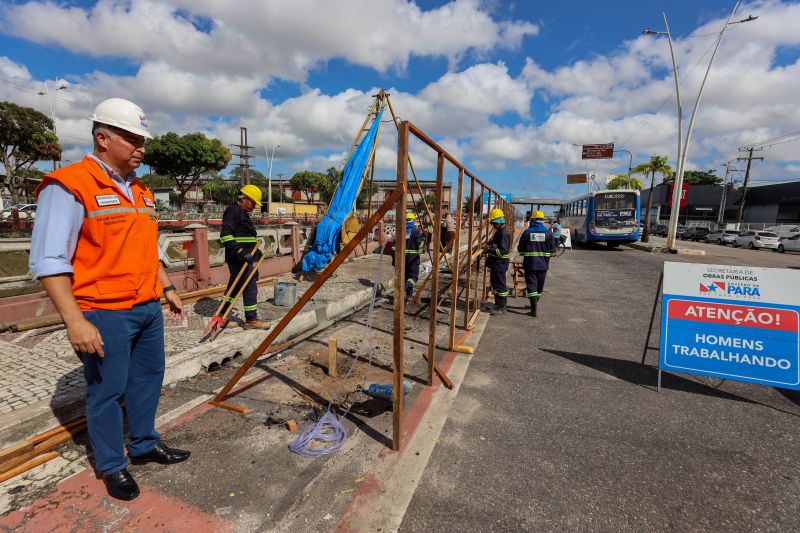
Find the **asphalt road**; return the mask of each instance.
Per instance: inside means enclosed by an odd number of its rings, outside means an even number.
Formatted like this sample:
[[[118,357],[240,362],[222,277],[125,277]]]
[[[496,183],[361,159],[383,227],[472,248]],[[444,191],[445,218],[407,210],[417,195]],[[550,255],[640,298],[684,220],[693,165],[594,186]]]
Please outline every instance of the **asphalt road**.
[[[527,316],[524,299],[510,299],[511,313],[490,320],[441,435],[401,525],[401,531],[518,531],[565,530],[638,531],[657,530],[800,531],[800,395],[789,391],[697,376],[664,374],[662,393],[655,392],[657,351],[650,350],[646,368],[639,365],[663,256],[625,248],[614,250],[600,248],[569,251],[554,262],[537,319]],[[740,250],[735,257],[669,257],[681,261],[759,265],[778,254]]]

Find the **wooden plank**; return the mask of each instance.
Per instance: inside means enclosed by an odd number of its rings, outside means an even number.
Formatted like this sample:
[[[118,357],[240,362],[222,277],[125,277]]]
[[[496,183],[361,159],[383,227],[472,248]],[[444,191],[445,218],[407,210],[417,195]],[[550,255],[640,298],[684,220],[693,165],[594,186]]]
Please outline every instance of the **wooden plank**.
[[[459,168],[457,202],[456,217],[456,233],[453,247],[454,253],[454,258],[453,262],[456,268],[451,270],[451,298],[450,317],[448,334],[449,346],[452,349],[454,342],[456,322],[458,284],[461,274],[461,269],[460,244],[463,201],[462,196],[463,192],[464,170]]]
[[[248,358],[229,381],[214,398],[210,403],[220,402],[225,399],[228,393],[252,366],[265,352],[277,337],[311,299],[320,288],[346,259],[364,237],[383,217],[390,207],[396,203],[397,199],[401,196],[405,197],[405,190],[397,190],[392,193],[346,246],[333,259],[316,280],[303,294],[296,303],[279,322],[267,335],[265,339],[254,350]],[[398,225],[404,228],[404,224]]]
[[[334,336],[328,339],[328,375],[332,377],[337,377],[337,340]]]
[[[34,444],[28,440],[24,440],[19,442],[0,451],[0,463],[18,456],[24,453],[32,451],[34,448]]]
[[[397,166],[397,176],[396,195],[392,197],[395,203],[396,241],[394,283],[393,330],[393,420],[392,449],[396,451],[400,450],[402,446],[402,428],[404,405],[403,383],[404,369],[404,300],[405,278],[405,261],[406,233],[404,219],[406,203],[406,196],[408,165],[409,122],[405,121],[400,124],[398,135]]]
[[[60,445],[72,439],[72,435],[68,431],[64,431],[54,435],[45,440],[35,444],[33,450],[20,454],[1,463],[0,464],[0,473],[5,473],[31,460],[45,452],[47,452]]]
[[[0,474],[0,483],[4,482],[30,470],[60,456],[59,452],[52,451],[37,456],[27,462],[26,462]]]
[[[466,330],[468,322],[472,295],[472,267],[474,260],[471,254],[467,263],[467,271],[465,285],[467,289],[467,294],[465,300],[465,304],[463,326]],[[473,238],[475,214],[474,212],[475,200],[475,181],[472,177],[470,180],[470,198],[469,215],[468,219],[469,223],[468,232],[468,250],[473,250]]]
[[[430,387],[433,383],[435,356],[436,333],[438,304],[439,276],[439,267],[441,239],[442,198],[443,190],[444,158],[443,154],[439,152],[437,160],[437,170],[435,200],[436,198],[433,243],[433,250],[431,280],[429,315],[428,371],[427,383]]]
[[[30,439],[30,442],[36,445],[45,441],[52,437],[66,433],[68,433],[73,436],[85,430],[86,426],[86,418],[82,416],[62,425],[54,428],[36,436]]]
[[[210,401],[209,403],[217,407],[224,409],[242,414],[249,412],[249,408],[236,404],[228,402],[218,401]]]
[[[440,367],[438,364],[434,364],[434,369],[436,373],[439,377],[443,385],[447,388],[451,390],[454,388],[454,384],[447,375]],[[422,356],[426,361],[430,361],[428,355],[422,352]]]

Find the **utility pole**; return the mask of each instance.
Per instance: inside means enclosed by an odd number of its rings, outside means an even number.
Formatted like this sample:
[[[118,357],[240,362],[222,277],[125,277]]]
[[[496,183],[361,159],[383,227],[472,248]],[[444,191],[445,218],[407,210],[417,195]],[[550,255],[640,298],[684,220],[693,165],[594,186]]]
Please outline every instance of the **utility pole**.
[[[746,199],[747,190],[752,160],[763,160],[763,157],[753,157],[753,151],[762,151],[763,148],[756,149],[752,146],[745,149],[740,149],[740,151],[748,151],[749,153],[747,157],[740,157],[736,160],[747,160],[747,163],[742,190],[742,194],[737,219],[737,228],[741,221]]]
[[[724,166],[726,167],[725,175],[723,181],[723,188],[718,216],[717,219],[717,225],[720,229],[724,223],[724,215],[726,207],[727,195],[729,185],[728,178],[730,172],[730,168],[733,162],[726,162]]]
[[[237,166],[242,169],[240,180],[240,185],[243,186],[250,183],[249,173],[250,165],[249,161],[253,156],[249,154],[249,149],[255,148],[247,144],[247,127],[240,127],[240,144],[232,144],[231,146],[239,149],[239,153],[233,155],[239,157],[239,162]]]

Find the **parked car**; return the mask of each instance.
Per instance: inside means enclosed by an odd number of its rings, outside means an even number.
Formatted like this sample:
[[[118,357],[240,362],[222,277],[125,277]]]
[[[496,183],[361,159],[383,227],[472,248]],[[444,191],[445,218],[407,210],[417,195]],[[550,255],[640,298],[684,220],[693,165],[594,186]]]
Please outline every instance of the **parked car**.
[[[707,243],[713,243],[725,245],[726,244],[732,244],[734,239],[739,232],[737,230],[717,229],[710,232],[705,236],[704,241]]]
[[[779,237],[779,241],[776,249],[775,250],[780,253],[783,253],[787,251],[795,251],[800,252],[800,232],[788,237]]]
[[[684,235],[687,230],[686,226],[679,224],[678,223],[676,230],[676,238],[678,239],[682,239]]]
[[[780,237],[792,237],[790,236],[800,235],[800,225],[783,224],[770,227],[764,228],[765,231],[770,231],[776,233]]]
[[[2,211],[2,220],[9,220],[12,215],[12,209],[19,209],[19,218],[24,220],[27,219],[34,219],[37,207],[38,204],[17,204],[7,208]]]
[[[688,227],[684,234],[683,238],[688,240],[699,241],[704,240],[706,236],[711,231],[705,227],[692,226],[694,227]]]
[[[657,224],[650,227],[650,234],[654,236],[659,236],[666,237],[668,232],[668,227],[663,224]]]
[[[777,249],[779,236],[775,233],[766,231],[745,230],[739,233],[734,240],[733,247],[745,246],[751,249],[762,248]]]

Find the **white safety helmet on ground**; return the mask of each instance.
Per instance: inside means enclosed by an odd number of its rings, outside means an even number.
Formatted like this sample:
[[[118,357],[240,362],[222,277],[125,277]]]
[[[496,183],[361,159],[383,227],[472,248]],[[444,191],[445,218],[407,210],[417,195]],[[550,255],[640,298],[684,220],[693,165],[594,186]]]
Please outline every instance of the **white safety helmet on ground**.
[[[147,139],[153,138],[149,131],[146,114],[139,106],[128,100],[120,98],[109,98],[98,104],[95,109],[90,118],[94,122],[100,123],[115,127],[143,137]]]

